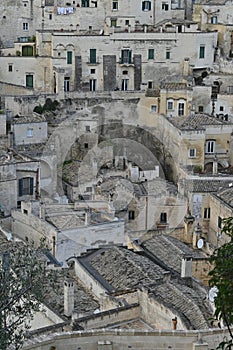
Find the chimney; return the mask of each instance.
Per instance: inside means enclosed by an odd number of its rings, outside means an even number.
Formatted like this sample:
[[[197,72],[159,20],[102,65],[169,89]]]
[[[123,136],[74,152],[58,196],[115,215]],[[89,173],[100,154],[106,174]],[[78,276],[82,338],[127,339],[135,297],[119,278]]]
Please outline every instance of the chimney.
[[[183,74],[184,76],[188,76],[189,74],[189,58],[184,58],[183,67]]]
[[[181,269],[181,278],[193,277],[192,276],[192,257],[190,256],[183,256],[182,260]]]
[[[193,235],[193,226],[195,219],[195,217],[191,215],[191,213],[188,206],[188,208],[187,213],[184,218],[184,228],[185,226],[184,234],[186,243],[192,243]]]
[[[194,249],[197,248],[197,243],[202,234],[202,228],[200,224],[198,223],[195,228],[194,232],[193,233],[193,239],[192,244]]]
[[[218,161],[216,155],[215,156],[213,160],[213,166],[212,170],[213,174],[214,175],[218,174]]]
[[[74,284],[72,279],[66,279],[64,282],[64,314],[69,317],[70,316],[71,316],[74,309]]]
[[[39,202],[39,217],[41,220],[45,220],[45,204],[43,202]]]
[[[85,214],[85,223],[86,227],[88,225],[90,225],[91,221],[91,212],[90,211],[86,211]]]

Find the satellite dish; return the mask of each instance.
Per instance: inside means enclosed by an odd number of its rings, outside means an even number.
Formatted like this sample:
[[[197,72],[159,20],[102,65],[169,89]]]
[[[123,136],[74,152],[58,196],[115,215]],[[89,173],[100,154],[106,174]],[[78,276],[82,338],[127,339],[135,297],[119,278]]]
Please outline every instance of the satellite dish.
[[[197,242],[197,245],[198,249],[202,249],[204,245],[204,241],[201,237]]]
[[[214,302],[214,300],[218,293],[218,288],[215,286],[213,287],[209,290],[209,295],[208,293],[209,297],[210,302]]]

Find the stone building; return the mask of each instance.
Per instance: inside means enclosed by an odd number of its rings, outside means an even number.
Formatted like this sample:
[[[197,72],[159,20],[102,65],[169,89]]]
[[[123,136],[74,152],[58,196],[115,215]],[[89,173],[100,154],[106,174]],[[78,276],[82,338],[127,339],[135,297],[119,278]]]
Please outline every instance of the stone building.
[[[209,194],[209,203],[208,230],[208,240],[213,246],[217,247],[223,244],[228,241],[229,241],[229,237],[222,231],[223,225],[222,219],[232,217],[232,181],[228,185],[214,193]]]
[[[11,151],[2,153],[0,163],[0,187],[1,197],[0,199],[1,211],[3,211],[5,215],[9,215],[12,209],[20,206],[21,201],[33,199],[38,198],[40,189],[40,180],[39,176],[40,162],[29,157],[17,153],[11,150]]]
[[[41,238],[45,239],[52,253],[58,261],[66,265],[65,261],[71,256],[75,254],[80,254],[91,248],[96,248],[101,245],[105,245],[113,242],[120,245],[126,244],[126,239],[124,229],[124,222],[121,220],[114,220],[114,214],[109,206],[104,203],[92,203],[93,209],[84,202],[73,204],[48,204],[36,202],[24,202],[21,206],[21,210],[12,210],[12,216],[13,220],[12,225],[12,233],[23,240],[32,240],[38,244]]]
[[[15,146],[22,145],[35,144],[39,144],[47,141],[48,134],[47,129],[47,122],[44,116],[34,113],[33,115],[28,117],[19,116],[13,118],[11,125],[11,131],[13,134],[13,142]]]
[[[216,47],[216,55],[220,56],[218,50],[220,50],[222,56],[226,58],[232,57],[232,28],[233,20],[232,11],[233,9],[231,1],[220,1],[222,2],[207,1],[201,2],[199,1],[193,5],[193,20],[198,22],[200,30],[206,30],[210,31],[217,30],[218,32],[218,47]]]
[[[192,258],[196,253],[196,258],[201,259],[203,264],[205,264],[205,256],[197,251],[195,254],[191,248],[185,248],[187,246],[179,242],[177,248],[175,238],[174,240],[158,237],[158,240],[154,239],[148,241],[148,244],[144,243],[138,253],[119,247],[110,247],[101,249],[90,253],[78,258],[72,258],[68,261],[73,261],[75,273],[85,285],[89,287],[96,296],[102,300],[102,307],[108,310],[121,306],[134,305],[139,302],[139,317],[154,329],[168,329],[172,327],[171,322],[173,318],[177,317],[177,329],[197,329],[209,327],[208,321],[208,317],[211,313],[211,307],[208,301],[203,303],[205,293],[205,289],[192,280],[191,274],[192,266]],[[86,320],[85,328],[102,327],[100,316],[96,315],[97,319],[97,323],[93,324],[94,320],[94,315],[92,315],[92,323],[90,318]],[[156,243],[163,244],[164,252],[159,251],[160,257],[157,256]],[[169,251],[173,250],[173,255],[168,254],[165,260],[160,256]],[[84,320],[76,318],[75,323],[84,326]],[[189,258],[181,257],[189,249]],[[112,320],[108,319],[108,326],[111,326]],[[199,264],[199,272],[204,267]],[[117,320],[113,323],[116,325]]]

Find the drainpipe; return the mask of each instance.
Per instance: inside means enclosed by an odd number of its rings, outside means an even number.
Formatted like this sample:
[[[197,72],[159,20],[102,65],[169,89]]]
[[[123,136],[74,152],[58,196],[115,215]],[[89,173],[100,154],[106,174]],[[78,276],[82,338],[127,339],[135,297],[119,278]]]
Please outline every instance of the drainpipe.
[[[156,0],[154,0],[153,3],[153,26],[155,26],[155,19],[156,9],[155,11]]]

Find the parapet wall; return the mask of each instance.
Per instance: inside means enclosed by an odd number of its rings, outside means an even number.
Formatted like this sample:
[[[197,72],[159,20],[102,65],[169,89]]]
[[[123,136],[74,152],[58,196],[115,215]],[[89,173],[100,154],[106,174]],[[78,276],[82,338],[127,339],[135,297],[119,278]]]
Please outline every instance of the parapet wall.
[[[114,329],[116,330],[99,329],[101,330],[95,330],[71,332],[50,334],[47,337],[30,339],[27,344],[26,343],[22,350],[49,350],[53,347],[57,350],[78,350],[121,350],[130,348],[134,350],[144,349],[149,350],[162,349],[191,350],[202,350],[215,349],[224,336],[228,335],[227,330],[214,329],[195,331],[145,331]]]

